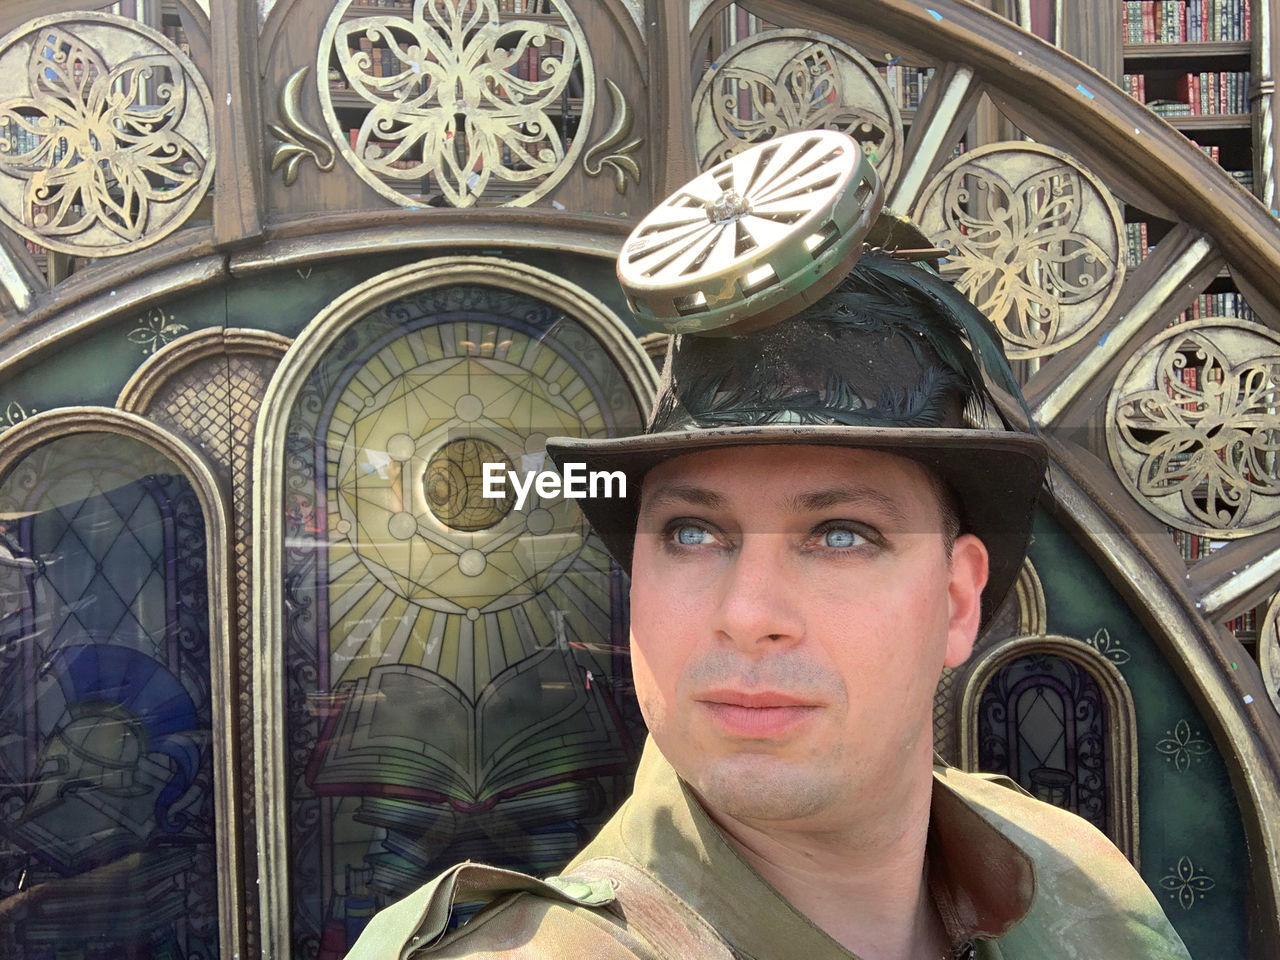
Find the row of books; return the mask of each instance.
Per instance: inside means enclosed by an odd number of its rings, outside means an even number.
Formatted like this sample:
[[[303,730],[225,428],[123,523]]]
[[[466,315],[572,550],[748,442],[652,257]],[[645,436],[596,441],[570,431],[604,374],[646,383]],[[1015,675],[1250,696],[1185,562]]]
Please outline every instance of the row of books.
[[[161,28],[164,35],[185,54],[189,56],[191,53],[191,47],[184,28],[179,24],[164,24]]]
[[[1210,539],[1210,537],[1179,530],[1173,530],[1174,539],[1184,560],[1189,561],[1195,561],[1207,556],[1215,550],[1224,545],[1227,541]]]
[[[1199,73],[1188,73],[1179,77],[1176,87],[1178,98],[1188,104],[1192,115],[1243,114],[1249,111],[1248,96],[1251,78],[1248,71],[1208,71]]]
[[[1144,0],[1126,0],[1123,6],[1122,31],[1127,43],[1175,43],[1249,40],[1251,36],[1250,20],[1251,16],[1250,0]]]
[[[1124,260],[1127,267],[1136,267],[1144,260],[1149,252],[1148,225],[1145,221],[1125,222],[1125,239]]]
[[[1258,621],[1256,609],[1249,609],[1240,615],[1228,621],[1226,625],[1228,629],[1239,636],[1246,636],[1252,638],[1256,638],[1258,634]]]
[[[3,152],[10,156],[18,156],[37,150],[40,146],[42,139],[29,130],[7,120],[0,120],[0,138],[7,140],[8,147]],[[62,161],[68,148],[68,140],[61,138],[53,149],[49,165],[55,166]]]
[[[1147,105],[1158,115],[1166,117],[1210,115],[1235,115],[1248,113],[1251,75],[1248,71],[1208,71],[1197,73],[1188,73],[1178,76],[1175,83],[1175,100],[1157,99],[1147,102],[1146,75],[1142,73],[1125,73],[1121,83],[1124,91],[1139,102]]]
[[[927,89],[932,70],[928,68],[911,67],[896,63],[892,63],[878,68],[889,90],[891,97],[895,99],[899,109],[917,109]]]
[[[1189,308],[1180,314],[1177,322],[1188,322],[1210,317],[1229,317],[1258,322],[1258,317],[1246,301],[1243,295],[1237,292],[1223,292],[1211,294],[1200,294]]]

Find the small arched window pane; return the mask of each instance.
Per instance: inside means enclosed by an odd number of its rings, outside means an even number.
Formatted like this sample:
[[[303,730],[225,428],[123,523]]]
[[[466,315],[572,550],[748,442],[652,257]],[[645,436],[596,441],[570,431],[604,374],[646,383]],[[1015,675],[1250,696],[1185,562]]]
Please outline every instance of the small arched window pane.
[[[28,454],[0,482],[0,857],[0,955],[17,960],[89,956],[214,958],[219,955],[217,907],[206,535],[201,504],[179,467],[142,442],[113,434],[78,434],[51,441]]]
[[[979,769],[1007,775],[1037,797],[1080,815],[1105,832],[1110,832],[1110,750],[1111,720],[1101,688],[1088,670],[1071,660],[1045,653],[1034,653],[1012,660],[997,671],[984,688],[979,704],[978,721]]]

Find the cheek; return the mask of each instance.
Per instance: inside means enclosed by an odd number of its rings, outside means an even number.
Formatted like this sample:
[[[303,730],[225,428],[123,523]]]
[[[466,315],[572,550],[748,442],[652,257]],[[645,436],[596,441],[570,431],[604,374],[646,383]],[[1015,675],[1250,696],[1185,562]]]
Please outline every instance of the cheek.
[[[810,622],[835,625],[828,651],[857,701],[877,709],[893,709],[905,702],[916,702],[923,696],[931,697],[945,657],[948,614],[944,572],[937,564],[918,569],[910,566],[897,566],[886,574],[850,585],[846,580],[842,593],[825,598],[827,602],[811,611]]]
[[[668,717],[668,703],[666,695],[662,689],[645,645],[637,642],[633,624],[633,629],[630,640],[631,662],[635,694],[648,729],[652,731],[661,729],[666,724]]]
[[[682,628],[694,622],[681,597],[655,583],[656,577],[638,569],[638,582],[647,586],[632,585],[630,610],[631,624],[630,648],[633,677],[637,699],[650,730],[658,729],[670,722],[675,703],[677,685],[690,651],[690,639]]]

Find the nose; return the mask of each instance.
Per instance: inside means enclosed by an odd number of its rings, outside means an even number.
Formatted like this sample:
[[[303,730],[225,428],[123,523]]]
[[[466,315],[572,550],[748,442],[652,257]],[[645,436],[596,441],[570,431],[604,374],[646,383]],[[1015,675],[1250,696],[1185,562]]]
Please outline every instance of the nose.
[[[714,620],[717,636],[746,653],[776,650],[779,646],[795,644],[803,638],[803,621],[799,602],[801,593],[787,562],[787,545],[785,536],[774,534],[747,535],[730,563],[724,565]]]

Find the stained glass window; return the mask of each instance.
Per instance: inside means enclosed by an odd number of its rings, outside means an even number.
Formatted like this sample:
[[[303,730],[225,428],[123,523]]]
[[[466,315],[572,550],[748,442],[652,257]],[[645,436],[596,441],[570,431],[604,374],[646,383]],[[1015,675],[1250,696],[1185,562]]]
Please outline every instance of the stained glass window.
[[[1079,814],[1104,832],[1111,833],[1110,810],[1111,731],[1113,722],[1098,682],[1085,667],[1069,659],[1038,651],[1012,660],[994,673],[981,694],[978,717],[979,768],[983,771],[1005,773],[1038,798]]]
[[[375,310],[351,325],[313,367],[288,418],[284,464],[284,608],[293,948],[297,957],[340,958],[374,911],[466,857],[541,874],[557,870],[579,849],[626,793],[643,733],[626,660],[626,583],[571,500],[537,495],[483,497],[483,463],[523,473],[543,469],[548,435],[599,436],[638,432],[641,404],[615,360],[585,323],[528,294],[470,284],[431,288]]]
[[[218,946],[206,540],[202,508],[189,482],[175,465],[142,442],[114,435],[78,434],[50,442],[29,453],[0,483],[0,954],[8,960],[85,960],[102,957],[216,959]]]

